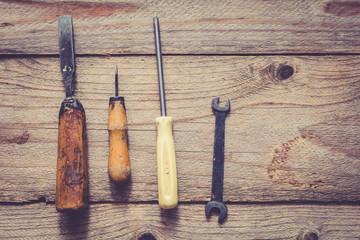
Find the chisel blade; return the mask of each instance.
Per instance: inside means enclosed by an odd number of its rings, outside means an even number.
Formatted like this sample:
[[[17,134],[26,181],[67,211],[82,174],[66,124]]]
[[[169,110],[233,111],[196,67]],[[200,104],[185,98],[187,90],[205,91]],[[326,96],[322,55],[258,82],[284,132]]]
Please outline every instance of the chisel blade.
[[[73,34],[73,30],[72,17],[73,16],[69,15],[59,17],[58,21],[59,31],[59,40],[60,62],[60,67],[62,75],[64,82],[66,94],[66,97],[71,97],[73,93],[73,80],[75,69],[74,51]]]

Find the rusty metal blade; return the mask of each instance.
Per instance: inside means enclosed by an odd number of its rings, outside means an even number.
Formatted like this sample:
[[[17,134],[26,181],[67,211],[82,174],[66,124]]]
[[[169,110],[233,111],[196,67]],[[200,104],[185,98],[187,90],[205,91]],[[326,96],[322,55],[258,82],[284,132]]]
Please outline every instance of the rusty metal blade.
[[[73,35],[73,30],[72,17],[73,16],[69,15],[59,17],[58,21],[59,33],[59,42],[60,60],[60,64],[61,72],[63,77],[66,93],[66,97],[71,97],[73,93],[73,78],[75,70],[74,50]]]

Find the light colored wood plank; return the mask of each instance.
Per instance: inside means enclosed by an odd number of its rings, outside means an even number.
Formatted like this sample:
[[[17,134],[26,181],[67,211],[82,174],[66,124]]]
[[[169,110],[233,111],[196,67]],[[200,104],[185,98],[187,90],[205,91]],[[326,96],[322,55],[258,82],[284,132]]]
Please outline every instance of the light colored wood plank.
[[[358,170],[360,166],[359,137],[360,120],[359,107],[360,102],[359,56],[320,56],[316,57],[274,56],[243,57],[227,56],[170,56],[164,58],[165,83],[168,112],[174,119],[174,136],[178,167],[179,201],[208,201],[211,185],[213,134],[215,118],[211,110],[211,99],[219,95],[223,103],[226,96],[231,99],[232,109],[226,121],[224,199],[233,202],[289,201],[360,201],[360,192]],[[157,200],[156,155],[156,135],[155,118],[160,114],[155,57],[77,57],[77,86],[76,95],[84,105],[87,118],[89,153],[90,201],[110,201],[122,202],[153,201]],[[58,111],[65,94],[60,76],[57,58],[15,58],[2,60],[0,66],[2,74],[0,81],[0,201],[19,202],[34,200],[44,197],[50,201],[54,201]],[[129,127],[130,156],[132,167],[132,180],[128,189],[118,190],[109,183],[107,172],[108,140],[107,123],[108,100],[114,91],[114,67],[117,63],[120,70],[120,94],[125,97]],[[276,76],[277,68],[285,63],[294,67],[295,74],[287,80],[279,80]]]
[[[55,1],[45,0],[19,1],[8,0],[0,2],[0,54],[58,54],[57,18],[62,15],[72,14],[74,19],[76,54],[155,54],[152,21],[152,17],[156,14],[160,17],[161,25],[163,50],[164,54],[230,54],[309,53],[360,53],[360,39],[359,35],[360,25],[360,3],[355,1],[314,1],[310,0],[302,1],[293,0],[269,1],[255,1],[251,0],[243,1],[184,1],[178,2],[169,0],[153,1],[125,1],[115,0],[105,2],[100,0],[84,1]]]
[[[218,224],[216,213],[208,221],[204,214],[204,204],[180,205],[172,211],[161,211],[156,204],[96,204],[91,206],[88,212],[79,216],[56,213],[55,207],[51,204],[38,203],[38,204],[8,206],[0,205],[0,231],[2,239],[96,239],[138,239],[145,234],[151,234],[159,240],[164,239],[293,239],[303,240],[305,235],[316,234],[318,240],[341,239],[358,239],[360,235],[360,210],[359,206],[310,205],[228,205],[229,213],[227,220],[222,224]]]

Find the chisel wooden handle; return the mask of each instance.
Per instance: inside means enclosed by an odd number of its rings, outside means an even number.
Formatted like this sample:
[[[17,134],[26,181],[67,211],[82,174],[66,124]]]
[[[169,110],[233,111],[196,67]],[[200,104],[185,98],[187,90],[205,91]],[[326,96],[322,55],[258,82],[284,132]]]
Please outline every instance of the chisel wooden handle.
[[[73,210],[77,210],[86,206],[87,205],[88,191],[88,174],[87,151],[86,131],[85,120],[85,112],[80,102],[74,98],[70,97],[65,99],[62,103],[59,115],[58,138],[57,174],[56,177],[56,208],[58,211]]]
[[[109,151],[108,172],[110,179],[116,182],[123,182],[129,179],[131,173],[129,156],[127,138],[127,129],[128,131],[127,122],[125,109],[124,98],[122,97],[111,97],[109,103],[109,108],[108,127],[110,144]]]
[[[164,116],[156,118],[157,130],[157,158],[158,178],[158,182],[159,204],[161,208],[166,209],[171,209],[176,207],[178,203],[177,175],[176,166],[176,162],[174,144],[172,132],[172,117],[167,116]]]

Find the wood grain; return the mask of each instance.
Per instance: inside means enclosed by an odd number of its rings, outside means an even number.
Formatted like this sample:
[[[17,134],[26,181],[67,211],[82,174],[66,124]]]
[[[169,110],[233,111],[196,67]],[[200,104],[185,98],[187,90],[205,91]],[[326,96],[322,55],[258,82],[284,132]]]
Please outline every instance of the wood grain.
[[[216,215],[207,220],[204,213],[204,204],[190,204],[180,205],[172,211],[163,211],[155,204],[92,204],[88,211],[78,215],[72,215],[58,214],[52,204],[37,203],[22,206],[0,205],[0,230],[2,239],[45,239],[138,239],[145,234],[151,234],[159,240],[166,239],[294,239],[300,240],[309,239],[327,240],[332,239],[359,239],[360,235],[360,210],[359,206],[313,205],[228,205],[229,213],[227,220],[222,224],[218,224]],[[319,237],[317,238],[305,238],[306,234]]]
[[[359,56],[165,56],[164,61],[165,86],[168,114],[173,117],[174,138],[177,160],[180,202],[209,200],[211,184],[213,133],[215,118],[211,110],[211,99],[217,95],[223,100],[227,97],[231,98],[232,109],[226,121],[224,200],[230,202],[299,201],[360,201],[360,192],[358,172],[360,166],[359,137],[360,124],[359,104]],[[136,202],[157,200],[156,163],[156,132],[155,119],[160,113],[155,57],[136,56],[130,57],[77,57],[77,85],[75,96],[82,102],[87,115],[90,201],[95,202]],[[58,110],[65,95],[56,56],[1,59],[0,71],[4,73],[0,78],[0,202],[25,202],[44,198],[48,201],[54,201],[55,188]],[[124,189],[118,189],[109,182],[107,171],[107,163],[109,147],[107,126],[108,100],[113,94],[114,67],[117,63],[119,67],[119,94],[125,97],[127,108],[129,144],[132,173],[131,183]],[[294,74],[289,78],[281,81],[278,77],[278,69],[285,65],[294,67]]]
[[[293,0],[269,1],[250,0],[242,1],[184,1],[178,2],[169,0],[153,1],[138,1],[130,0],[125,2],[120,0],[104,1],[99,0],[85,1],[15,0],[1,0],[0,5],[0,54],[58,54],[57,18],[62,15],[73,14],[76,54],[155,54],[152,22],[152,18],[156,14],[160,17],[163,49],[163,54],[232,54],[333,53],[360,53],[360,9],[360,3],[356,1],[329,1],[325,0],[317,1],[308,0],[302,1]]]

